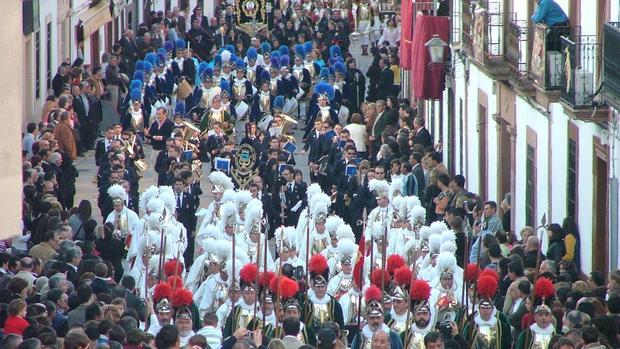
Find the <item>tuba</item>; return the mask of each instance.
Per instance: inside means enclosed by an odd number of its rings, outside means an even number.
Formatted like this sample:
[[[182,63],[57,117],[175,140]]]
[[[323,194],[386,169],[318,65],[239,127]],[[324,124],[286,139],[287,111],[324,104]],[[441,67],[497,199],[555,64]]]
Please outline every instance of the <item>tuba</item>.
[[[298,123],[299,122],[292,117],[282,113],[279,114],[282,120],[282,135],[286,135],[293,129],[294,125],[295,127]]]

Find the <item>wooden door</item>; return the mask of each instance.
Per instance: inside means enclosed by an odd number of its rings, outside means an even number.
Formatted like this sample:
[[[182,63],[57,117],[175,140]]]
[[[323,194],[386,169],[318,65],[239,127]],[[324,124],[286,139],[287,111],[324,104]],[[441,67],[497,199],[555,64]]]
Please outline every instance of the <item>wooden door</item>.
[[[607,152],[605,147],[595,143],[594,160],[594,183],[593,214],[592,251],[597,251],[593,254],[592,269],[602,271],[606,277],[609,267],[609,243],[608,220],[608,175]]]

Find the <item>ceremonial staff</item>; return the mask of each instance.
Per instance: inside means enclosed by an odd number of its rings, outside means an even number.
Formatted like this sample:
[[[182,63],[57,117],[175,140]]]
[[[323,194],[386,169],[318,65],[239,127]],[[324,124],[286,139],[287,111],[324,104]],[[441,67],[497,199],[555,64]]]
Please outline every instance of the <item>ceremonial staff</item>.
[[[162,277],[164,261],[165,257],[165,245],[166,241],[164,231],[164,217],[160,216],[159,220],[160,224],[160,254],[158,264],[158,281],[161,281]]]
[[[361,265],[361,269],[359,273],[358,293],[358,302],[357,307],[358,315],[357,313],[358,323],[358,330],[361,330],[361,303],[363,295],[364,267],[365,256],[366,252],[364,247],[361,258],[363,259]],[[365,217],[363,221],[363,225],[362,236],[364,241],[360,241],[360,244],[365,244],[365,237],[366,231],[367,217]],[[364,208],[365,213],[367,208]],[[371,236],[371,242],[372,240],[372,234]],[[366,215],[366,213],[363,214]]]
[[[233,227],[232,240],[232,280],[231,287],[235,287],[235,281],[236,273],[235,264],[236,255],[235,251],[236,247],[235,243],[236,239],[236,223]],[[232,326],[232,331],[230,332],[234,333],[235,331],[236,323],[235,318],[236,320],[236,315],[234,309],[234,303],[233,305],[233,309],[232,313],[233,317]]]
[[[383,220],[384,228],[384,234],[382,246],[382,260],[381,283],[381,288],[382,292],[385,292],[385,277],[384,273],[386,273],[386,261],[387,243],[388,225],[389,227],[388,220],[388,207],[385,208],[384,221]]]
[[[533,284],[535,285],[539,277],[539,270],[542,257],[542,243],[543,235],[546,231],[547,227],[546,220],[546,212],[541,219],[541,225],[537,227],[537,231],[540,231],[540,235],[538,243],[536,266],[534,273],[534,280]],[[532,303],[531,312],[533,315],[535,307],[534,303],[536,295],[534,291],[532,291]]]
[[[268,235],[266,231],[264,235],[265,236],[264,245],[264,253],[263,258],[264,262],[263,267],[263,273],[267,274],[267,255],[268,249]],[[265,312],[263,308],[262,310],[262,323],[265,324],[266,318]],[[262,230],[263,224],[266,223],[265,218],[261,218],[261,229],[259,230]],[[268,287],[268,284],[267,286],[264,287]]]

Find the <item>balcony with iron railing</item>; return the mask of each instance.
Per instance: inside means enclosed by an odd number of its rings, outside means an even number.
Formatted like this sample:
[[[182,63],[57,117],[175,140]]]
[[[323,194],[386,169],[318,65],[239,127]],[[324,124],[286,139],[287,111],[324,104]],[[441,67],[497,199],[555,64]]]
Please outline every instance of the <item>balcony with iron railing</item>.
[[[479,1],[474,6],[470,6],[468,17],[469,25],[463,25],[463,44],[468,46],[464,49],[472,57],[475,64],[498,80],[503,80],[508,77],[510,71],[506,61],[504,52],[505,38],[505,25],[506,17],[511,17],[502,10],[503,5],[502,2]],[[465,19],[465,14],[461,16]]]
[[[559,91],[561,84],[561,78],[564,73],[563,58],[563,54],[561,50],[561,36],[572,37],[580,36],[580,27],[576,26],[572,26],[562,27],[558,26],[551,28],[544,24],[536,24],[533,28],[534,32],[532,46],[532,52],[529,61],[530,69],[529,73],[534,82],[535,86],[544,91]]]
[[[530,96],[535,94],[532,80],[529,75],[530,54],[529,35],[531,32],[527,20],[522,20],[512,19],[508,25],[506,32],[506,36],[505,57],[510,69],[510,75],[508,79],[513,86],[522,94]]]
[[[601,62],[602,44],[598,42],[596,35],[581,35],[561,38],[560,47],[561,59],[563,70],[559,78],[561,102],[567,112],[576,118],[586,121],[599,121],[607,118],[606,106],[599,93],[600,91]]]

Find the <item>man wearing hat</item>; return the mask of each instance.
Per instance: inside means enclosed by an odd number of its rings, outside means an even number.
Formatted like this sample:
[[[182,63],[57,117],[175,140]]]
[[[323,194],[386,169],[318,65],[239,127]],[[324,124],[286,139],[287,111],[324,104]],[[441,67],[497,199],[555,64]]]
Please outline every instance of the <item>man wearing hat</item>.
[[[536,282],[534,286],[534,324],[531,325],[520,334],[514,348],[517,349],[546,349],[551,348],[558,337],[553,321],[554,317],[552,313],[550,305],[555,295],[555,290],[553,284],[549,279],[540,277]]]
[[[259,127],[265,131],[267,130],[267,126],[270,122],[273,114],[272,109],[275,96],[273,94],[270,88],[270,77],[268,71],[263,71],[262,74],[257,77],[260,81],[258,85],[259,89],[252,98],[252,106],[250,118],[250,121],[257,122]]]
[[[391,221],[393,218],[392,209],[390,206],[389,192],[390,186],[386,180],[373,179],[368,182],[368,187],[369,191],[374,193],[376,199],[377,205],[369,214],[367,220],[367,228],[374,235],[385,235],[385,230],[392,226]]]
[[[241,293],[241,298],[232,309],[226,321],[223,333],[224,338],[230,336],[239,328],[243,327],[247,328],[252,318],[256,315],[257,308],[256,304],[258,268],[256,264],[248,263],[240,270],[239,274]]]
[[[295,46],[296,54],[295,52],[294,64],[291,68],[291,72],[298,82],[298,91],[295,97],[299,104],[299,117],[302,121],[306,119],[306,112],[309,95],[308,94],[312,83],[312,79],[310,73],[303,63],[304,49],[302,43]]]
[[[172,318],[172,307],[170,301],[172,294],[172,290],[170,286],[163,282],[161,282],[155,286],[153,294],[152,302],[147,301],[147,308],[149,315],[149,325],[147,332],[155,336],[163,326],[171,324]],[[153,307],[153,303],[155,303],[155,307]]]
[[[456,313],[459,307],[463,304],[461,298],[462,294],[461,290],[462,284],[462,280],[455,274],[456,268],[456,259],[452,253],[448,252],[442,252],[437,257],[436,267],[439,273],[438,279],[433,280],[434,287],[431,292],[430,303],[434,308],[437,315],[437,321],[454,321],[456,318]]]
[[[414,280],[410,287],[410,296],[412,312],[412,317],[413,323],[409,326],[407,326],[405,331],[401,335],[404,349],[424,349],[424,338],[429,332],[433,331],[435,320],[431,307],[428,301],[430,294],[430,287],[427,281],[417,279],[419,280]]]
[[[187,344],[189,340],[195,333],[193,329],[194,325],[192,309],[192,293],[186,289],[182,288],[182,285],[175,285],[173,303],[174,312],[175,319],[174,323],[179,333],[180,345],[183,346]]]
[[[312,290],[307,293],[307,299],[304,308],[306,323],[316,331],[323,322],[330,321],[336,322],[342,328],[344,328],[344,323],[342,309],[340,305],[336,299],[327,293],[327,284],[329,276],[329,268],[326,260],[324,256],[319,254],[312,257],[309,263],[310,278]]]
[[[112,201],[113,207],[113,211],[108,214],[105,222],[114,224],[116,234],[123,239],[129,238],[134,230],[134,227],[140,220],[139,216],[133,211],[126,207],[125,203],[127,202],[128,197],[124,188],[118,184],[112,184],[107,191],[108,195]]]
[[[476,349],[489,348],[506,349],[511,348],[512,341],[511,330],[506,316],[494,307],[493,299],[498,288],[498,281],[495,275],[482,274],[478,277],[477,286],[477,294],[479,297],[477,313],[475,313],[473,321],[466,324],[463,331],[472,348]]]
[[[235,77],[232,80],[232,86],[234,105],[235,110],[239,120],[244,120],[249,108],[252,103],[253,91],[253,87],[251,81],[246,78],[246,64],[242,59],[238,59],[236,63]]]
[[[337,244],[338,260],[341,270],[329,280],[327,288],[327,293],[334,296],[339,301],[340,297],[348,292],[353,285],[353,259],[357,252],[357,246],[352,239],[347,238],[339,239]]]
[[[223,240],[211,240],[205,250],[202,258],[199,257],[192,266],[186,280],[186,283],[190,289],[197,289],[194,293],[194,302],[199,305],[199,311],[201,315],[210,310],[214,311],[227,301],[229,277],[226,268],[230,258],[231,243]],[[204,264],[207,264],[207,270],[205,270]],[[208,275],[203,282],[200,281]],[[216,230],[213,226],[211,229]]]
[[[366,291],[364,296],[366,309],[366,318],[367,324],[355,336],[351,344],[351,349],[369,349],[371,346],[372,339],[375,333],[382,331],[389,334],[390,340],[390,349],[402,349],[403,346],[398,334],[390,329],[384,322],[384,315],[382,303],[382,297],[381,290],[372,284]]]

